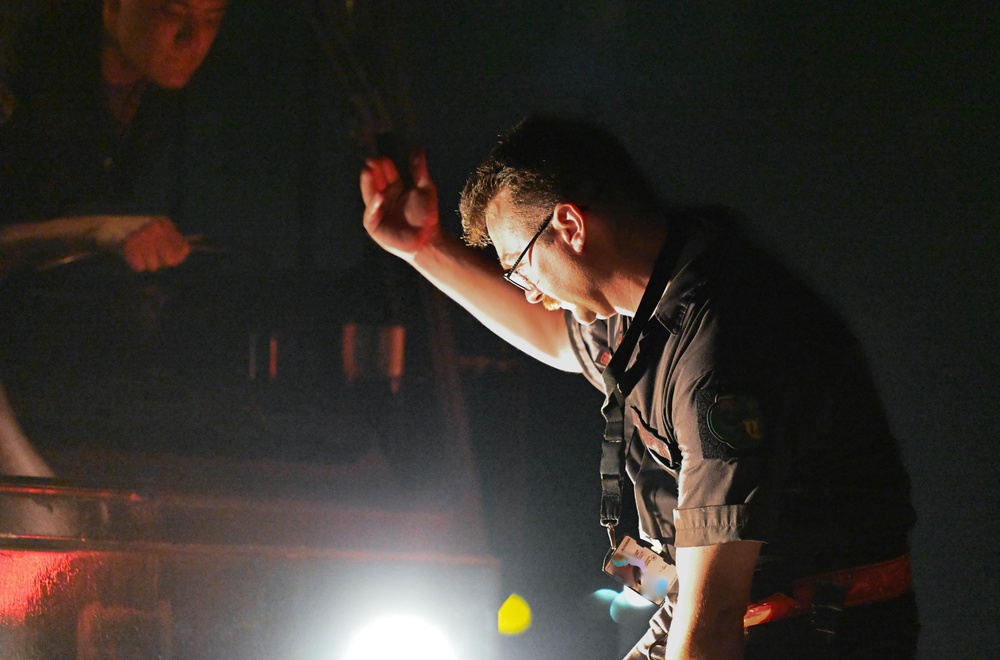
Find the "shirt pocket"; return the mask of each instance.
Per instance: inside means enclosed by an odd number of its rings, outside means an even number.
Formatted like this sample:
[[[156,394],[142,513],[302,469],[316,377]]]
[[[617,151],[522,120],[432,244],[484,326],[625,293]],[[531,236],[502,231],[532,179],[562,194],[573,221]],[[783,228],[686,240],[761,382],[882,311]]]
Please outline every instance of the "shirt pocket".
[[[631,410],[632,418],[636,434],[643,445],[661,465],[668,470],[675,471],[680,469],[682,453],[679,446],[672,436],[658,430],[647,424],[639,410],[633,407]]]

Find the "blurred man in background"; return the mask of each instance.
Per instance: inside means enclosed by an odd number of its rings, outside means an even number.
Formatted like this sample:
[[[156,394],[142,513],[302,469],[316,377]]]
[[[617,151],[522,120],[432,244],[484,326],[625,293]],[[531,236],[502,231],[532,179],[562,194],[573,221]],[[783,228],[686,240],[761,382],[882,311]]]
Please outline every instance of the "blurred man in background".
[[[183,109],[181,92],[209,53],[227,5],[227,0],[106,0],[51,4],[26,25],[7,26],[12,46],[4,55],[0,75],[0,253],[0,268],[10,269],[38,257],[48,257],[68,250],[95,249],[119,252],[134,270],[154,270],[179,264],[191,249],[169,217],[176,197],[176,167]]]
[[[7,15],[1,26],[6,45],[0,56],[0,280],[9,273],[77,252],[104,251],[119,254],[135,271],[150,271],[178,265],[188,256],[191,246],[169,217],[176,198],[177,155],[183,111],[182,92],[204,60],[215,38],[228,0],[86,0],[21,6],[21,16]],[[26,439],[0,384],[0,475],[53,476],[51,471]]]

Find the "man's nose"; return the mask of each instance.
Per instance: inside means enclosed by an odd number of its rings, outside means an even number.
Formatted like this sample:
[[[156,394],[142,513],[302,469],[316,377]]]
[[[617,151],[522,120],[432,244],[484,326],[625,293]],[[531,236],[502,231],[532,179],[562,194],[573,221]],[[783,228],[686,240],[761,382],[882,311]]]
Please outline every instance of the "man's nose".
[[[543,294],[533,285],[528,285],[531,287],[525,291],[525,296],[528,302],[533,304],[537,304],[541,302],[543,298]]]
[[[193,17],[187,17],[178,30],[175,35],[175,43],[178,47],[197,50],[202,58],[210,48],[215,36],[214,30],[203,22]]]
[[[175,42],[179,45],[188,45],[196,41],[196,37],[197,29],[193,18],[189,17],[185,17],[179,28],[175,34]]]

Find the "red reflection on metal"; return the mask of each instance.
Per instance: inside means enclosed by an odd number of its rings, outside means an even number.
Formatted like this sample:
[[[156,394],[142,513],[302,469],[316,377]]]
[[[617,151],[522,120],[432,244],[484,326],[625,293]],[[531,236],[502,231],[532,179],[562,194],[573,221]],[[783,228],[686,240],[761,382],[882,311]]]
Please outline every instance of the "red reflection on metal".
[[[28,615],[40,607],[42,598],[68,582],[75,571],[72,565],[74,560],[79,553],[57,553],[13,551],[0,552],[0,624],[21,624]]]

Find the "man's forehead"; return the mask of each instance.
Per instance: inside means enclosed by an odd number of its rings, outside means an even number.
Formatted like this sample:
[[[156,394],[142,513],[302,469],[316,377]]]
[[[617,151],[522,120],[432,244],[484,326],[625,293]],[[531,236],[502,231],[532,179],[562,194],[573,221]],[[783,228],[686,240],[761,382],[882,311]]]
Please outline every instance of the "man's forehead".
[[[208,13],[219,13],[225,11],[228,4],[228,0],[159,0],[158,4],[165,6],[173,6],[185,9]]]

